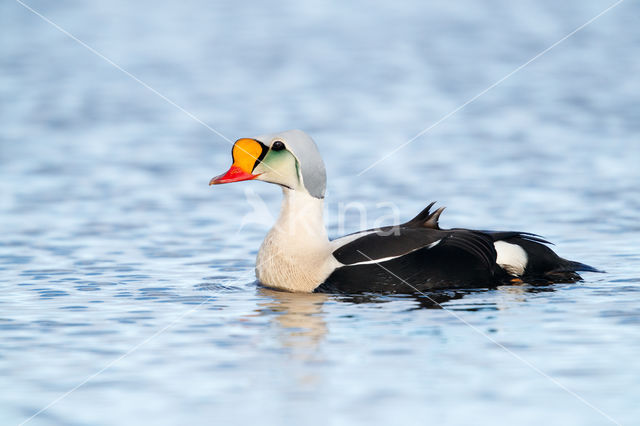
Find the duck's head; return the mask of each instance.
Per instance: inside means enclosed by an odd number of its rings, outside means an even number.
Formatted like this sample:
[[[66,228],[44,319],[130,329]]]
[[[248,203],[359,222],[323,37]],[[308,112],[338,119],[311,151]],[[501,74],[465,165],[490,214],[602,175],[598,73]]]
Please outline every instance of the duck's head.
[[[254,179],[277,184],[295,191],[304,191],[316,198],[324,198],[326,179],[325,167],[316,145],[310,136],[300,130],[290,130],[276,134],[260,136],[253,138],[240,138],[234,144],[232,150],[233,164],[227,172],[211,179],[210,185],[228,183]]]

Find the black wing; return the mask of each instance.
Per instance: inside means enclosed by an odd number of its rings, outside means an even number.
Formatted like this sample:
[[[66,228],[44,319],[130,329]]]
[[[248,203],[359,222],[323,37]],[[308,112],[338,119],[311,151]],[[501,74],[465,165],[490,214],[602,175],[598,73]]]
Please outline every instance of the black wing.
[[[351,264],[392,257],[396,257],[404,255],[416,250],[430,245],[445,237],[445,231],[425,230],[420,230],[400,226],[367,231],[363,236],[345,244],[338,248],[333,253],[334,257],[340,262],[344,264]]]
[[[393,230],[386,228],[374,231],[339,247],[333,253],[334,257],[345,266],[336,269],[316,291],[321,292],[338,292],[349,293],[372,292],[395,293],[420,292],[440,288],[458,288],[487,287],[496,283],[496,274],[503,273],[495,263],[496,253],[492,238],[480,232],[465,230],[443,230],[431,228],[407,226],[402,225]]]
[[[442,288],[458,288],[491,287],[497,283],[496,276],[503,273],[495,263],[496,253],[491,238],[483,234],[472,231],[452,230],[448,231],[420,230],[426,235],[420,244],[431,241],[433,245],[412,246],[420,239],[412,230],[404,229],[399,235],[394,237],[369,234],[341,247],[334,252],[334,256],[345,265],[336,269],[316,291],[325,292],[357,293],[364,292],[401,293],[422,292]],[[393,257],[387,241],[393,241],[397,257]],[[405,252],[413,246],[413,251]]]
[[[420,249],[427,248],[435,253],[444,249],[451,249],[467,253],[479,259],[487,268],[492,269],[495,264],[496,254],[492,238],[482,232],[462,229],[441,230],[437,221],[445,207],[442,207],[433,212],[429,211],[434,204],[433,201],[414,218],[404,224],[376,229],[363,232],[363,236],[338,247],[333,253],[334,257],[340,262],[346,265],[383,259],[393,258],[406,255]]]
[[[490,268],[495,264],[496,254],[492,239],[486,234],[475,231],[459,229],[443,230],[400,228],[393,234],[382,232],[372,232],[339,247],[333,253],[334,257],[343,264],[348,265],[379,260],[383,261],[407,255],[418,250],[425,249],[434,253],[447,249],[464,252],[478,259],[485,267]]]
[[[425,291],[441,288],[490,287],[512,279],[496,262],[497,255],[494,243],[500,241],[518,245],[526,251],[528,259],[522,279],[542,279],[556,281],[574,281],[581,278],[575,271],[598,271],[590,266],[564,259],[556,255],[547,245],[552,244],[537,235],[524,232],[477,231],[464,229],[441,230],[438,221],[444,207],[431,212],[432,203],[412,219],[401,225],[364,231],[360,237],[353,235],[340,246],[340,240],[334,241],[339,245],[332,254],[343,266],[339,267],[314,291],[355,293],[364,292],[383,292],[387,293]]]

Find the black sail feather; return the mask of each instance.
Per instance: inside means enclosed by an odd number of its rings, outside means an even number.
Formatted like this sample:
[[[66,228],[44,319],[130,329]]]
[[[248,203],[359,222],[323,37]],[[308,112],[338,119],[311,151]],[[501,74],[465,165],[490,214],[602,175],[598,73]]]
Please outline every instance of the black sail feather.
[[[439,218],[442,213],[445,209],[445,207],[441,207],[432,213],[430,210],[434,206],[436,202],[432,202],[416,216],[412,219],[401,226],[414,227],[422,227],[434,229],[438,230],[442,228],[439,227]]]

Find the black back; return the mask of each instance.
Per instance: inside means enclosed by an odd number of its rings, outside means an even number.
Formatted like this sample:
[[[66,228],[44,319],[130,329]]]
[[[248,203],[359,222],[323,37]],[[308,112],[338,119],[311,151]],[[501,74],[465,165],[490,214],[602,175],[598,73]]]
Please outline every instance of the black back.
[[[598,271],[591,267],[559,257],[545,244],[551,244],[535,234],[516,232],[477,231],[459,228],[444,230],[439,227],[438,219],[444,208],[431,212],[432,202],[413,219],[401,225],[366,231],[363,236],[341,246],[333,252],[334,257],[344,265],[336,269],[315,291],[351,293],[371,292],[382,293],[410,293],[449,288],[486,288],[512,282],[513,276],[496,264],[497,253],[493,242],[500,241],[519,245],[527,253],[528,261],[522,278],[533,281],[539,280],[574,281],[581,278],[575,270]]]

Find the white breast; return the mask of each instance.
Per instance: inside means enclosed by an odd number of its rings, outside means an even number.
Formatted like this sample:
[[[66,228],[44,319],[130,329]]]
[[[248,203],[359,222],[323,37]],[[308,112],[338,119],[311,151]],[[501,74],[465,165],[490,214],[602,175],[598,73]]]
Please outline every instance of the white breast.
[[[339,264],[333,257],[329,248],[328,240],[325,244],[314,244],[305,239],[295,240],[288,237],[283,238],[276,232],[271,232],[265,239],[259,250],[256,265],[256,276],[261,283],[270,287],[291,292],[311,292],[328,277]]]
[[[294,292],[311,292],[319,285],[340,265],[332,255],[332,249],[325,230],[322,216],[323,208],[323,200],[312,197],[305,192],[291,190],[283,188],[284,198],[280,215],[274,227],[269,231],[258,252],[256,267],[256,276],[261,283],[272,288]]]

